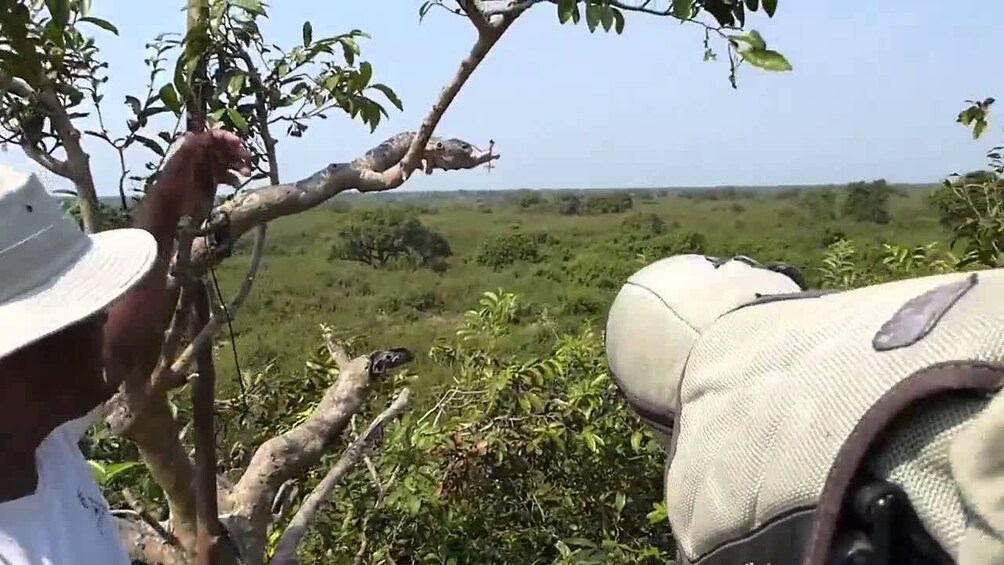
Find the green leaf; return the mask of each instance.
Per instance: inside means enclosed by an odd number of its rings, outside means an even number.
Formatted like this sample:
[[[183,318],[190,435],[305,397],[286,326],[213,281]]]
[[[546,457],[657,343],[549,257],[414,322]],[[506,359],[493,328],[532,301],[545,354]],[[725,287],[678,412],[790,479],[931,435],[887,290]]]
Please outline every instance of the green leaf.
[[[653,503],[653,510],[647,514],[646,518],[650,524],[655,524],[667,519],[665,504],[661,502],[657,503]]]
[[[586,3],[586,19],[587,27],[591,33],[594,32],[599,22],[599,9],[598,5]]]
[[[626,496],[623,492],[618,492],[615,497],[614,506],[617,512],[620,513],[623,509],[626,504]]]
[[[750,49],[762,50],[766,49],[767,45],[760,33],[755,30],[751,30],[748,34],[739,34],[730,36],[730,39],[744,43],[752,48]]]
[[[248,130],[248,124],[246,120],[243,115],[235,109],[228,107],[226,110],[226,115],[242,133],[246,133]]]
[[[139,135],[134,135],[132,138],[142,144],[155,153],[159,156],[163,157],[165,153],[164,149],[155,141],[149,138]]]
[[[265,13],[260,0],[229,0],[229,3],[233,6],[241,8],[255,15],[264,15]]]
[[[308,21],[303,22],[302,32],[303,46],[308,47],[312,41],[312,24]]]
[[[630,444],[633,451],[639,452],[641,448],[641,443],[645,437],[641,431],[635,431],[632,435],[630,439]]]
[[[104,466],[99,462],[91,460],[87,460],[87,463],[95,482],[102,486],[105,483],[107,474]]]
[[[370,87],[378,90],[384,94],[384,95],[398,110],[403,111],[403,105],[401,101],[394,91],[389,87],[380,83],[375,83]]]
[[[623,15],[620,10],[615,8],[611,8],[611,13],[613,14],[614,22],[614,29],[617,34],[622,34],[625,26],[625,20]]]
[[[784,56],[778,52],[766,49],[750,49],[739,53],[744,60],[757,67],[768,71],[781,72],[793,70],[791,66]]]
[[[369,62],[365,61],[359,64],[359,71],[360,75],[359,78],[360,90],[368,85],[372,77],[373,70],[372,66]]]
[[[99,18],[93,17],[81,17],[77,21],[90,23],[99,27],[116,35],[119,35],[119,31],[114,25],[107,21]]]
[[[978,139],[984,132],[987,126],[987,122],[984,120],[978,120],[973,126],[973,139]]]
[[[60,28],[64,28],[69,23],[70,11],[69,0],[45,0],[45,4],[51,15],[53,23]]]
[[[139,465],[139,462],[133,461],[126,462],[122,462],[109,465],[104,468],[105,476],[105,482],[109,481],[117,475],[129,470]]]
[[[419,10],[419,22],[421,23],[425,16],[433,6],[437,5],[432,0],[428,0],[422,4]]]
[[[577,15],[578,9],[576,0],[559,0],[557,6],[559,21],[562,25],[573,19],[573,13]],[[574,17],[577,21],[577,16]]]
[[[748,10],[753,11],[754,11],[758,10],[759,6],[759,0],[745,0],[745,4]]]
[[[230,77],[227,88],[228,92],[233,96],[239,95],[244,86],[244,84],[247,78],[247,74],[242,71],[238,71]]]
[[[600,17],[600,22],[605,31],[609,32],[613,25],[614,21],[613,8],[607,5],[603,5],[599,7]]]
[[[139,115],[141,111],[141,104],[139,100],[135,97],[128,94],[125,98],[125,104],[129,105],[134,115]]]
[[[175,115],[180,116],[182,112],[182,104],[173,84],[166,84],[159,90],[159,98]]]
[[[769,17],[773,17],[776,11],[777,4],[777,0],[763,0],[762,2],[763,8]]]
[[[677,18],[684,20],[689,20],[693,14],[693,0],[673,0],[672,6],[674,15]]]

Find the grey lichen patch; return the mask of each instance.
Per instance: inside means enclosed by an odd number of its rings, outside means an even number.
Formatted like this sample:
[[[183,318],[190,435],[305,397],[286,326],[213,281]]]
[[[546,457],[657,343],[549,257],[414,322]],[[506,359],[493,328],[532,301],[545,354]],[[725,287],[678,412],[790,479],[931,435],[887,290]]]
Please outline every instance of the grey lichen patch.
[[[977,284],[978,278],[975,272],[964,279],[941,285],[907,301],[879,330],[874,336],[872,344],[875,351],[887,351],[912,345],[930,333],[940,320],[962,296]]]

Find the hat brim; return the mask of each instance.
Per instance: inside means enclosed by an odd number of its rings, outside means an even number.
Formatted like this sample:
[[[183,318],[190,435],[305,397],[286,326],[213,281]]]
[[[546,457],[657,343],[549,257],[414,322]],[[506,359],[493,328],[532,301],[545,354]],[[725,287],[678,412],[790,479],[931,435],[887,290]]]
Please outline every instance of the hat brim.
[[[8,300],[0,305],[0,359],[18,350],[102,311],[143,279],[156,261],[157,247],[156,241],[150,233],[144,230],[131,228],[106,231],[90,235],[88,246],[83,254],[60,273],[41,285]]]

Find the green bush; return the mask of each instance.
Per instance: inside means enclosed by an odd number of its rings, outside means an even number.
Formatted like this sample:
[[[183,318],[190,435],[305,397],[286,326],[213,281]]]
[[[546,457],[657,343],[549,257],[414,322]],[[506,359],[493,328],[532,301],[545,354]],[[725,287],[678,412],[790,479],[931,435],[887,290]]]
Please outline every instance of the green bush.
[[[426,391],[433,411],[413,411],[386,431],[382,446],[371,455],[373,471],[358,469],[336,493],[332,505],[339,513],[314,526],[304,551],[330,562],[348,562],[365,542],[370,562],[501,563],[551,563],[565,557],[577,562],[630,563],[667,563],[674,547],[662,504],[663,448],[623,403],[607,370],[602,340],[589,329],[551,339],[548,354],[530,359],[499,346],[514,329],[515,294],[486,292],[478,308],[469,311],[458,337],[438,342],[429,353],[436,362],[450,367],[454,380]],[[390,394],[389,386],[372,405],[384,406]]]
[[[848,185],[846,198],[843,209],[844,216],[859,222],[871,222],[879,224],[886,224],[890,221],[889,198],[891,190],[885,180],[881,179],[871,182],[856,182]]]
[[[339,232],[340,240],[334,246],[332,254],[339,259],[362,262],[378,269],[394,262],[404,262],[414,267],[427,266],[437,271],[445,270],[447,258],[452,256],[452,249],[444,236],[422,224],[414,210],[397,207],[382,207],[361,211],[355,215],[351,223]]]
[[[667,227],[665,222],[658,214],[647,212],[638,212],[625,217],[621,224],[623,229],[647,235],[661,235],[667,232]]]
[[[524,232],[515,232],[509,234],[501,235],[482,240],[476,258],[477,263],[498,270],[505,268],[518,263],[535,263],[543,260],[542,241],[540,236]]]
[[[630,193],[623,191],[602,194],[590,195],[585,198],[582,207],[585,214],[614,214],[627,212],[633,208],[633,200]]]

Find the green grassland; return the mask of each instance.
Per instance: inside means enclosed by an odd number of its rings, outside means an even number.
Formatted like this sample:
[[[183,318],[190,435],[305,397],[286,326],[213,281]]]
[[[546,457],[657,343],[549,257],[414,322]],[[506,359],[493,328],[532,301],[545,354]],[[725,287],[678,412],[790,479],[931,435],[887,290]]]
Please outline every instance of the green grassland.
[[[481,292],[501,288],[518,294],[528,313],[527,322],[511,339],[521,348],[532,350],[547,327],[533,322],[543,316],[566,330],[588,321],[601,328],[608,307],[625,276],[662,255],[691,250],[685,242],[703,239],[703,252],[714,255],[745,254],[761,260],[781,260],[800,266],[811,281],[817,280],[815,269],[828,244],[842,235],[864,249],[886,242],[912,246],[937,241],[947,244],[950,235],[939,225],[936,211],[927,199],[931,186],[891,186],[888,223],[856,222],[841,215],[844,187],[766,188],[632,191],[632,208],[626,212],[561,215],[555,203],[566,191],[512,191],[390,194],[375,196],[341,195],[320,208],[270,224],[267,253],[253,293],[233,323],[234,346],[242,371],[248,374],[270,363],[286,373],[302,371],[303,361],[319,342],[321,323],[332,325],[340,337],[356,337],[359,352],[401,346],[418,353],[414,371],[435,381],[446,377],[424,354],[436,338],[452,335],[460,326],[465,310],[474,306]],[[445,236],[453,252],[444,271],[403,266],[378,268],[332,256],[340,233],[364,209],[404,206],[416,213],[421,223]],[[515,233],[531,234],[539,243],[539,256],[501,268],[482,265],[477,259],[487,240]],[[225,296],[236,288],[247,267],[248,240],[239,242],[234,257],[217,269],[219,284]],[[824,188],[837,193],[836,218],[814,216],[805,201]],[[236,372],[232,345],[224,338],[217,350],[222,380],[231,382]],[[664,223],[664,233],[646,228],[654,215]],[[594,191],[578,191],[584,199]]]

